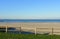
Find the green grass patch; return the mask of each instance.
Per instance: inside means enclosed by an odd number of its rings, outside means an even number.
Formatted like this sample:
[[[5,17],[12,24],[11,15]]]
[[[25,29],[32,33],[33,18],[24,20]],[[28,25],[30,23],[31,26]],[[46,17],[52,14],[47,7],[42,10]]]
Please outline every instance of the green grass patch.
[[[44,35],[36,34],[38,35],[30,34],[19,34],[7,33],[0,33],[0,39],[60,39],[60,35]]]

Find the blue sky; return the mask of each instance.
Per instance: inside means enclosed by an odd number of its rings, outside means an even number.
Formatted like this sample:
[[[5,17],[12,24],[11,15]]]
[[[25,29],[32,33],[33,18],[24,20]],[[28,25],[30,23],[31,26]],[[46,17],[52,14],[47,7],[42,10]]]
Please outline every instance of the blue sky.
[[[60,19],[60,0],[0,0],[0,19]]]

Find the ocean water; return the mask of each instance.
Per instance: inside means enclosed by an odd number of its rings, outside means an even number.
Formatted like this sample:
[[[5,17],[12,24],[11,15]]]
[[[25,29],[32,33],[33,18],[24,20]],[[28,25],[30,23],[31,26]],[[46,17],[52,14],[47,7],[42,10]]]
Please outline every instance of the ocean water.
[[[60,22],[60,19],[0,19],[0,22]]]

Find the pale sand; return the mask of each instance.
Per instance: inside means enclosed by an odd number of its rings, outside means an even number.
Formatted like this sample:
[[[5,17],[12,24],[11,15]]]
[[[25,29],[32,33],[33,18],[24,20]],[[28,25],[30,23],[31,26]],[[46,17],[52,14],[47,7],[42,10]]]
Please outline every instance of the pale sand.
[[[52,23],[0,23],[0,26],[6,26],[7,24],[8,27],[22,27],[22,30],[25,31],[35,32],[35,28],[41,28],[41,29],[37,29],[37,32],[40,32],[38,33],[43,32],[50,32],[51,35],[52,29],[53,28],[54,28],[54,32],[60,32],[60,23],[54,23],[56,22]],[[42,29],[43,28],[49,28],[47,29]],[[60,33],[53,33],[56,34],[60,34]],[[20,28],[17,29],[19,30]]]

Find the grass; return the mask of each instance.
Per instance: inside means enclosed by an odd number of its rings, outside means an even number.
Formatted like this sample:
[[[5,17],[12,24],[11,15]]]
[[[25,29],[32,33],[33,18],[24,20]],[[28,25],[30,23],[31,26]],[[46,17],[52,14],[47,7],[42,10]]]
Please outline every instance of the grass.
[[[30,34],[18,34],[6,33],[0,33],[0,39],[60,39],[60,35],[42,35],[36,34],[38,35]]]

